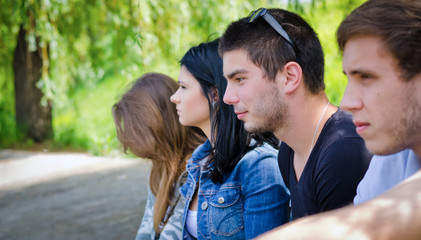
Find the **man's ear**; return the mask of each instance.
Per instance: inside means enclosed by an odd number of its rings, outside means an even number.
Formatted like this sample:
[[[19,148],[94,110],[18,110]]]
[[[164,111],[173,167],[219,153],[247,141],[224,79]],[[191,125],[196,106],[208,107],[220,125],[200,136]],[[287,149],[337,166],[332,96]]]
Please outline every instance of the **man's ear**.
[[[285,86],[284,90],[286,94],[294,92],[299,86],[303,80],[302,75],[302,70],[301,66],[297,63],[291,61],[286,64],[282,72],[286,80],[285,82]]]

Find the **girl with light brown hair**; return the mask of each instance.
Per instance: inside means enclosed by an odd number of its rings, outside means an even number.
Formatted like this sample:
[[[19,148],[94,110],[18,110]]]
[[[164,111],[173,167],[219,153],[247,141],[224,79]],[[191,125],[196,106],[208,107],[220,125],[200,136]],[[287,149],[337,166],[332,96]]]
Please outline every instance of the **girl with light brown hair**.
[[[169,100],[170,96],[177,90],[178,84],[172,79],[164,74],[154,73],[149,73],[136,80],[116,104],[111,107],[117,133],[117,137],[123,146],[124,152],[128,150],[138,157],[151,160],[152,164],[149,182],[149,195],[144,215],[136,239],[166,239],[172,237],[181,237],[181,223],[184,204],[178,192],[181,176],[185,168],[187,159],[198,145],[205,142],[206,138],[200,129],[182,126],[179,122],[176,107]]]

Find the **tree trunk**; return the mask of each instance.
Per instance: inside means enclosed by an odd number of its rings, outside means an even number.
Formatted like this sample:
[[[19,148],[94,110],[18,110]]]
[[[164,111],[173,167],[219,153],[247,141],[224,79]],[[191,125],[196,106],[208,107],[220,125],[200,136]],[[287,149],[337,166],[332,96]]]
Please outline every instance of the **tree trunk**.
[[[23,133],[26,138],[32,139],[36,142],[41,142],[48,139],[51,139],[53,135],[52,122],[52,106],[51,101],[48,101],[47,106],[41,106],[41,100],[44,94],[35,84],[40,80],[42,71],[42,59],[37,39],[37,51],[33,52],[28,51],[28,44],[26,40],[26,32],[21,24],[17,39],[17,43],[14,55],[13,64],[14,74],[16,121],[18,129]]]

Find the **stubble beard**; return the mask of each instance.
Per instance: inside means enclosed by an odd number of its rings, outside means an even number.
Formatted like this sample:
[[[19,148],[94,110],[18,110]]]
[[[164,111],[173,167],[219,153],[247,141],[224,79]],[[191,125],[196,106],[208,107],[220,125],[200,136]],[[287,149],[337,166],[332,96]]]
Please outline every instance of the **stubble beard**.
[[[275,133],[280,131],[286,127],[288,112],[288,107],[276,88],[274,88],[271,92],[263,97],[259,102],[254,105],[255,110],[254,116],[257,116],[255,120],[244,124],[246,131],[253,133],[259,133],[270,132]]]
[[[408,148],[415,147],[416,145],[421,146],[421,103],[417,99],[415,89],[417,89],[410,84],[405,93],[400,97],[403,98],[402,110],[401,114],[395,123],[390,129],[391,139],[389,143],[382,149],[378,150],[375,154],[380,155],[390,155]]]

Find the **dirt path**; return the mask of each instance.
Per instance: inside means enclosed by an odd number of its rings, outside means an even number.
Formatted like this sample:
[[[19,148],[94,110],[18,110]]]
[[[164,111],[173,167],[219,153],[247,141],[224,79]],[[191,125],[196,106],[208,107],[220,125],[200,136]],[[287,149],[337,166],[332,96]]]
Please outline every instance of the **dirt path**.
[[[0,239],[35,239],[134,239],[139,224],[142,216],[147,197],[147,191],[146,187],[149,169],[149,164],[144,161],[129,159],[93,157],[85,154],[75,153],[36,153],[5,150],[0,150]]]

